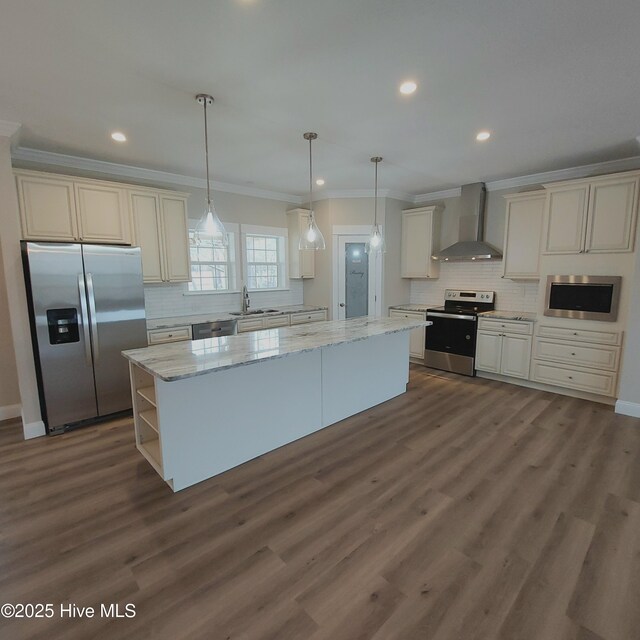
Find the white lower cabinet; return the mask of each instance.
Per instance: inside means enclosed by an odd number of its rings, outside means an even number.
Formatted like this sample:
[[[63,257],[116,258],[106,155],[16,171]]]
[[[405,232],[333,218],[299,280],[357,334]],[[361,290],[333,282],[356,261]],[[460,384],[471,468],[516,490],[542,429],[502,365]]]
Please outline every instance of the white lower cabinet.
[[[502,346],[502,334],[486,331],[478,331],[477,336],[475,360],[475,368],[479,370],[495,373],[500,373],[500,362]]]
[[[532,379],[538,382],[610,397],[615,396],[618,370],[619,366],[622,336],[620,332],[585,330],[579,327],[543,325],[538,328],[534,346],[534,359],[532,367]]]
[[[417,360],[423,361],[425,356],[425,327],[420,327],[410,331],[410,357]],[[396,309],[389,309],[389,316],[401,318],[412,319],[426,320],[426,312],[411,311],[407,311]]]
[[[257,317],[242,318],[237,321],[237,332],[242,333],[292,325],[292,326],[314,322],[323,321],[327,319],[327,310],[317,310],[308,312],[285,313],[277,316]]]
[[[528,322],[489,320],[480,318],[477,336],[475,369],[517,378],[528,379],[531,358],[532,336],[532,324]]]
[[[290,314],[290,323],[292,326],[294,325],[327,320],[327,310],[316,310],[318,311],[306,312],[299,312]]]
[[[161,329],[148,330],[147,334],[149,345],[168,343],[182,341],[191,340],[192,336],[192,329],[190,325],[181,326]]]

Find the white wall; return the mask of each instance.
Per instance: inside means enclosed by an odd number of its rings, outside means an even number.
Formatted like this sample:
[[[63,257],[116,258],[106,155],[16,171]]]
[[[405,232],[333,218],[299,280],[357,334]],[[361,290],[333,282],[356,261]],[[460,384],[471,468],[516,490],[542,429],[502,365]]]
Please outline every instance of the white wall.
[[[24,437],[28,438],[44,435],[45,429],[41,418],[29,324],[28,310],[26,302],[26,293],[21,258],[20,240],[21,234],[19,216],[18,201],[10,154],[10,142],[8,138],[0,137],[0,228],[2,232],[0,236],[8,308],[13,339],[13,347],[20,398]],[[15,385],[16,378],[7,384]],[[10,368],[5,371],[3,366],[3,375],[9,372]]]
[[[20,398],[10,319],[1,248],[0,246],[0,374],[0,421],[19,416],[20,412]]]
[[[636,239],[636,247],[635,264],[631,282],[632,284],[629,298],[626,333],[623,348],[622,368],[619,386],[618,400],[615,411],[640,418],[640,224],[638,224]]]

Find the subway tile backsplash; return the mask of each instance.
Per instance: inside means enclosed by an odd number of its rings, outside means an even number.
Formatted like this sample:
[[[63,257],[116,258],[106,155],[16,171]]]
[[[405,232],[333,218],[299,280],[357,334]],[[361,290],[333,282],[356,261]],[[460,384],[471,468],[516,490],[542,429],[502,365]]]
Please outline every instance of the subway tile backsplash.
[[[538,281],[513,281],[502,277],[502,264],[499,260],[485,263],[458,262],[454,263],[441,263],[440,278],[433,280],[412,280],[410,292],[410,302],[416,304],[424,304],[443,305],[445,289],[464,289],[496,291],[496,309],[532,312],[537,312],[538,286]]]
[[[165,284],[163,285],[149,285],[144,287],[146,315],[147,319],[205,314],[210,312],[233,311],[241,310],[241,297],[239,293],[203,295],[184,295],[187,284]],[[251,308],[276,307],[290,305],[303,304],[303,285],[301,280],[291,280],[289,284],[290,290],[250,293],[251,303]]]

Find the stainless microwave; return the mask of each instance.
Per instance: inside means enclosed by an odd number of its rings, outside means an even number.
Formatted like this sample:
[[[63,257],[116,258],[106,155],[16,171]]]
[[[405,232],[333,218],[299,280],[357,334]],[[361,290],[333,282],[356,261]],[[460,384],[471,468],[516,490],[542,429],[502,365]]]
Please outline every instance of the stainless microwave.
[[[622,278],[618,276],[588,276],[566,275],[551,275],[547,277],[546,298],[544,315],[549,316],[589,320],[616,321],[617,317],[621,282]]]

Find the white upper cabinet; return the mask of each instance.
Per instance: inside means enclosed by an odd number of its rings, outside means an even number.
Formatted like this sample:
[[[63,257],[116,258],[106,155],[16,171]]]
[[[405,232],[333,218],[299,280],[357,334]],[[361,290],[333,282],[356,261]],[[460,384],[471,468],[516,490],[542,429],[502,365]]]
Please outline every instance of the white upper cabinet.
[[[79,234],[76,213],[73,181],[57,178],[52,178],[31,173],[17,173],[16,175],[23,239],[38,240],[69,241],[79,240]]]
[[[129,191],[129,201],[135,236],[134,241],[141,249],[144,283],[179,282],[186,282],[190,280],[190,257],[188,231],[188,218],[185,195],[144,189]]]
[[[83,242],[130,244],[130,230],[125,191],[119,187],[89,183],[74,183],[80,238]]]
[[[628,252],[633,250],[633,241],[637,211],[638,189],[638,176],[624,180],[616,179],[594,183],[590,190],[589,215],[585,248],[586,252]]]
[[[440,232],[440,208],[436,206],[430,206],[417,209],[404,210],[402,214],[401,269],[401,277],[406,278],[437,278],[439,274],[439,262],[432,259],[432,255],[438,249]]]
[[[164,259],[162,242],[159,195],[145,191],[129,191],[129,198],[134,232],[135,244],[141,248],[141,252],[143,272],[144,283],[159,283],[164,281]]]
[[[315,274],[315,250],[299,250],[299,245],[300,237],[308,227],[309,219],[309,211],[305,209],[295,209],[287,212],[288,227],[289,261],[289,278],[314,278]]]
[[[23,239],[32,240],[67,241],[79,241],[100,243],[131,244],[131,236],[125,189],[126,185],[24,170],[15,171],[19,200]]]
[[[163,247],[165,259],[165,282],[187,282],[191,280],[191,273],[188,228],[188,216],[186,202],[186,198],[166,195],[160,195]]]
[[[506,195],[506,211],[503,268],[503,277],[513,279],[539,279],[539,268],[544,211],[546,199],[546,192],[533,192],[529,193]]]
[[[544,254],[599,253],[632,252],[638,204],[638,185],[640,178],[640,173],[632,172],[585,180],[578,180],[565,183],[546,185],[547,193],[544,239]]]

